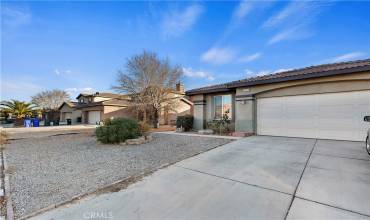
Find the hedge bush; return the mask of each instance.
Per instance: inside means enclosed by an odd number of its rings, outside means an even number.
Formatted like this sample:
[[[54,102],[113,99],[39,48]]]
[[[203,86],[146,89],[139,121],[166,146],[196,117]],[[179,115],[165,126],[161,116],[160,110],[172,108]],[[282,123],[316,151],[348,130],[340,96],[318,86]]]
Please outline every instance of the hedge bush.
[[[185,115],[183,116],[178,116],[176,122],[176,126],[177,128],[181,128],[181,127],[185,130],[183,131],[188,131],[192,129],[193,127],[193,123],[194,119],[192,115]]]
[[[116,118],[111,120],[109,119],[104,121],[104,125],[97,128],[96,131],[97,140],[101,142],[102,143],[110,143],[115,144],[123,142],[127,140],[127,139],[131,139],[138,138],[140,135],[140,129],[138,121],[134,119],[122,118]]]

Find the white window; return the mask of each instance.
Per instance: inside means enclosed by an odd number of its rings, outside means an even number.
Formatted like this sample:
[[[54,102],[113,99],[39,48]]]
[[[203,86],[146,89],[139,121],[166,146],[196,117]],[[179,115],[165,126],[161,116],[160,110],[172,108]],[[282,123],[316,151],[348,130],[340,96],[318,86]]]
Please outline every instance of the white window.
[[[214,96],[214,119],[220,119],[226,114],[230,120],[232,117],[232,96],[230,95],[217,95],[219,96]]]

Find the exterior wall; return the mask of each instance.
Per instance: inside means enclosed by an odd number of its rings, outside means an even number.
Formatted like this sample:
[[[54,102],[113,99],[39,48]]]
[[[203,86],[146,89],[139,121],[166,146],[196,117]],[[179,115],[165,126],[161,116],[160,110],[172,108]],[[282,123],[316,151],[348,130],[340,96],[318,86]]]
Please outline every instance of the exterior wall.
[[[243,132],[254,133],[256,126],[255,118],[256,112],[256,104],[254,95],[245,94],[247,90],[239,89],[237,89],[236,93],[235,106],[235,116],[236,114],[235,123],[235,131],[239,132]]]
[[[168,111],[168,113],[167,113],[164,111],[161,112],[159,122],[160,120],[160,124],[166,124],[175,125],[177,116],[183,116],[181,115],[191,114],[191,110],[192,106],[190,104],[183,102],[185,101],[180,101],[178,105],[176,107],[176,111]]]
[[[72,124],[81,123],[79,122],[78,122],[77,118],[82,117],[82,112],[81,110],[77,110],[77,109],[73,111],[72,114]]]
[[[103,120],[110,118],[128,118],[135,117],[134,113],[133,113],[127,107],[111,106],[104,106],[104,112],[101,117],[102,121]]]
[[[339,92],[357,91],[362,90],[370,90],[370,78],[369,80],[357,81],[350,81],[330,82],[326,82],[313,84],[293,86],[288,87],[275,90],[272,90],[265,92],[260,93],[256,95],[257,98],[272,97],[282,96],[303,95]]]
[[[113,98],[99,97],[93,97],[93,102],[99,102],[109,100]]]
[[[202,95],[196,95],[191,97],[191,100],[194,104],[193,110],[194,122],[193,128],[197,130],[204,129],[206,124],[206,104],[207,102],[204,95],[200,94]]]
[[[166,109],[166,103],[163,104],[164,106],[162,110],[160,111],[159,116],[159,124],[162,125],[168,124],[175,125],[177,116],[188,114],[192,113],[191,112],[192,105],[185,102],[180,99],[184,97],[184,94],[182,93],[175,93],[177,92],[170,94],[170,97],[177,99],[177,106],[175,106],[175,110],[170,110]]]
[[[60,110],[61,117],[60,115],[61,122],[66,122],[66,120],[70,115],[70,117],[72,120],[72,124],[76,124],[77,122],[77,118],[82,116],[82,114],[81,110],[76,109],[72,108],[65,104]]]

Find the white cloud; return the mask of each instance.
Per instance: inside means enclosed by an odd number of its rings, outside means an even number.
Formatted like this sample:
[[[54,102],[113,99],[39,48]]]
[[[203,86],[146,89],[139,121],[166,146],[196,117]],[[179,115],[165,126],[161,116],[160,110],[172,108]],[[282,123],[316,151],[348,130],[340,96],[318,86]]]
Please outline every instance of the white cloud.
[[[286,29],[278,33],[271,37],[267,44],[270,45],[283,41],[289,40],[293,40],[304,39],[310,37],[314,35],[313,32],[312,32],[308,30],[302,29],[298,26],[290,29]]]
[[[233,14],[233,18],[234,17],[238,19],[243,19],[245,17],[252,11],[253,7],[252,1],[242,0],[238,5]]]
[[[333,62],[333,63],[337,62],[341,62],[346,61],[358,59],[365,56],[367,54],[363,52],[353,52],[345,54],[344,54],[334,57],[331,58],[324,61],[322,62],[327,63]]]
[[[63,70],[55,69],[54,72],[57,76],[66,75],[71,74],[71,70]]]
[[[258,72],[254,75],[258,76],[262,76],[272,74],[272,71],[268,70],[263,70]]]
[[[262,55],[262,53],[258,52],[253,54],[247,55],[245,55],[239,58],[238,61],[239,62],[250,62],[255,60],[261,57]]]
[[[43,90],[43,87],[42,87],[35,83],[29,81],[19,80],[1,80],[1,100],[17,99],[20,100],[30,100],[30,97],[35,94]]]
[[[246,18],[252,16],[250,15],[257,16],[266,9],[271,6],[274,2],[272,1],[259,1],[241,0],[234,10],[228,25],[225,28],[222,34],[215,44],[213,45],[220,45],[228,40],[233,34],[237,30],[248,20]]]
[[[196,71],[191,68],[183,68],[183,72],[185,76],[192,78],[205,78],[210,81],[212,81],[215,79],[210,73],[203,71],[199,71],[201,70]]]
[[[266,21],[264,22],[263,27],[265,28],[269,28],[274,27],[283,23],[287,21],[292,22],[292,20],[290,19],[296,20],[307,19],[307,17],[303,16],[310,12],[315,5],[311,2],[302,2],[294,1],[289,4],[282,10],[275,15],[271,17]]]
[[[249,69],[245,69],[244,72],[247,77],[253,76],[255,73],[255,72]]]
[[[174,37],[179,36],[190,29],[196,22],[199,17],[202,13],[203,12],[203,8],[201,5],[197,4],[192,4],[186,8],[182,11],[177,10],[173,10],[167,13],[164,17],[162,23],[162,28],[163,34],[167,37]]]
[[[314,32],[311,24],[315,21],[325,8],[325,6],[329,6],[330,3],[323,2],[301,1],[294,1],[287,4],[287,6],[264,22],[263,26],[261,27],[265,29],[270,28],[276,29],[277,28],[281,29],[276,34],[272,36],[268,42],[269,45],[286,40],[295,40],[307,38],[313,36]]]
[[[18,27],[22,25],[30,23],[32,16],[31,14],[27,12],[20,9],[13,8],[7,7],[3,7],[1,11],[1,18],[2,16],[4,26],[6,26],[14,28]]]
[[[92,88],[88,87],[84,87],[80,88],[70,88],[64,89],[71,97],[72,99],[81,93],[85,93],[90,94],[94,93],[96,91]]]
[[[54,73],[59,76],[60,74],[60,72],[57,68],[56,70],[55,68]]]
[[[202,54],[201,59],[204,62],[206,62],[214,64],[223,64],[231,62],[235,57],[235,52],[230,48],[220,48],[214,47]]]
[[[278,73],[292,70],[292,68],[280,68],[282,69],[272,70],[268,70],[254,71],[249,69],[245,69],[245,72],[244,70],[246,77],[265,76],[264,75],[274,74]]]
[[[67,92],[71,92],[71,93],[75,92],[76,94],[76,92],[83,93],[93,93],[94,91],[94,89],[90,87],[77,88],[73,87],[75,88],[68,88],[64,90]]]

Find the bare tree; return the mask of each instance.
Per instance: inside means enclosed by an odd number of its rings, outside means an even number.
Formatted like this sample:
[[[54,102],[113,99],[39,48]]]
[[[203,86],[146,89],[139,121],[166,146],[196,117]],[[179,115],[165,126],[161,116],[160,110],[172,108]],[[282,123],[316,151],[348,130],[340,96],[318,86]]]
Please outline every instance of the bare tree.
[[[64,103],[62,102],[68,101],[70,100],[70,96],[67,92],[62,90],[55,89],[53,90],[43,91],[39,93],[34,96],[32,96],[32,103],[36,104],[39,107],[45,110],[56,110]]]
[[[142,54],[134,56],[128,59],[125,70],[119,70],[117,79],[118,85],[113,87],[116,90],[122,93],[130,94],[132,98],[133,106],[143,112],[148,110],[152,110],[154,115],[154,119],[153,123],[154,127],[158,126],[160,112],[165,106],[167,109],[171,109],[178,103],[178,98],[174,97],[173,94],[176,84],[180,79],[182,75],[182,68],[179,66],[172,66],[168,59],[159,59],[157,55],[154,53],[144,51]]]

